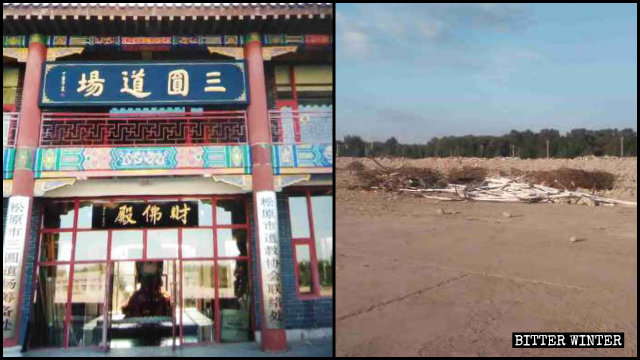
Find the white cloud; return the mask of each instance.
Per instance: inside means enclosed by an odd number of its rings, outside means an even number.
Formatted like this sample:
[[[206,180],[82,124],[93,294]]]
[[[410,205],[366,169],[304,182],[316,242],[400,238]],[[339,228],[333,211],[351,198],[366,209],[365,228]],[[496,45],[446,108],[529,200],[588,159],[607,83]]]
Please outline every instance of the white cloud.
[[[337,24],[339,45],[338,50],[344,55],[350,58],[364,58],[370,55],[372,44],[371,38],[366,26],[361,22],[355,22],[344,14],[338,13],[336,18]]]
[[[338,6],[338,34],[348,28],[359,27],[375,37],[405,37],[410,39],[445,40],[450,38],[453,32],[462,34],[481,29],[496,31],[508,31],[517,29],[528,24],[530,16],[527,5],[523,4],[507,4],[503,3],[491,4],[458,4],[454,3],[444,4],[433,3],[429,4],[384,4],[380,3],[363,5],[354,8],[357,19],[364,22],[360,24],[354,23],[353,19],[346,21]],[[343,21],[339,20],[342,15]]]
[[[478,74],[476,80],[480,82],[490,83],[496,86],[509,86],[513,75],[524,68],[528,67],[532,64],[537,64],[545,60],[544,56],[532,50],[519,50],[515,50],[499,52],[489,55],[488,65],[484,71]]]
[[[433,39],[437,38],[441,36],[445,30],[444,24],[440,21],[436,20],[426,20],[417,24],[416,24],[418,31],[425,37],[429,39]]]
[[[370,45],[369,38],[367,34],[361,31],[349,31],[343,34],[343,43],[344,49],[347,55],[363,57],[367,55],[369,51]]]

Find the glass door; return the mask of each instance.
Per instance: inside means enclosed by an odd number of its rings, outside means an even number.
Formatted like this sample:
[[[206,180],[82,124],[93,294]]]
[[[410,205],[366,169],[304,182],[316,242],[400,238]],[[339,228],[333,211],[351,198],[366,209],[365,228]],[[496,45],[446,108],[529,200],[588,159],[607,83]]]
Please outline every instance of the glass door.
[[[182,261],[182,282],[184,286],[182,290],[183,298],[182,307],[180,318],[182,326],[182,337],[185,344],[212,344],[216,342],[217,338],[216,326],[218,316],[216,302],[216,283],[215,264],[213,260],[201,261]]]
[[[40,348],[60,347],[65,348],[128,348],[136,346],[159,346],[174,347],[186,344],[207,344],[253,340],[255,316],[251,310],[250,212],[247,205],[251,199],[229,196],[201,198],[155,198],[94,200],[84,199],[46,201],[38,243],[33,308],[29,329],[29,346]]]
[[[178,323],[176,318],[179,289],[176,260],[155,260],[151,261],[116,261],[111,263],[113,274],[110,281],[109,308],[106,324],[107,330],[107,348],[128,348],[140,346],[151,346],[170,347],[174,348],[179,345],[178,334]]]

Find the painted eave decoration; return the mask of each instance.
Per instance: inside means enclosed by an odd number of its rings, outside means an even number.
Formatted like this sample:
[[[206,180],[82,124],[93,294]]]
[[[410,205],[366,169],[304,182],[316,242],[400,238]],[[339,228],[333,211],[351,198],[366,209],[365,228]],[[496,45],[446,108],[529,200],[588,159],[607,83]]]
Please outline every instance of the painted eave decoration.
[[[41,148],[37,151],[34,170],[36,178],[45,178],[70,176],[82,178],[110,176],[144,176],[238,174],[251,174],[251,160],[250,149],[248,145],[241,145],[235,146],[178,147],[149,147],[129,148],[125,147],[111,148]]]
[[[301,144],[293,145],[279,144],[273,146],[272,157],[272,161],[275,174],[315,173],[330,173],[333,169],[333,148],[332,144]]]
[[[13,148],[3,148],[3,179],[11,179],[13,176],[15,153],[15,149]]]

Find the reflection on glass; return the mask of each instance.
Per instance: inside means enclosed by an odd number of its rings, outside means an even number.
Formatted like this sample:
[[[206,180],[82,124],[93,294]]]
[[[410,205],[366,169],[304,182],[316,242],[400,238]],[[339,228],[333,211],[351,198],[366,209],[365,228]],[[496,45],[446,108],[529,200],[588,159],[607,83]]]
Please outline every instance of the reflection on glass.
[[[213,230],[209,229],[182,229],[182,258],[213,258],[214,254],[213,243]]]
[[[215,278],[214,265],[213,261],[201,262],[184,262],[182,271],[183,275],[183,309],[182,316],[184,336],[185,343],[213,343],[215,340]]]
[[[218,257],[241,257],[248,256],[247,247],[247,229],[220,229],[218,232],[218,236],[217,240],[218,244]]]
[[[94,202],[80,202],[79,206],[78,223],[78,229],[88,229],[92,228],[93,216],[93,206]]]
[[[60,347],[64,346],[63,342],[64,336],[64,325],[66,310],[68,291],[68,286],[70,270],[69,265],[63,265],[61,266],[43,266],[38,269],[38,279],[36,292],[36,301],[33,307],[33,312],[31,316],[30,340],[30,345],[35,348],[44,347]]]
[[[318,65],[300,65],[295,67],[295,75],[297,98],[300,112],[303,113],[310,108],[314,111],[327,111],[333,103],[332,66]],[[323,120],[331,130],[332,121]],[[306,123],[301,122],[301,127],[305,127]],[[313,119],[308,122],[314,122]]]
[[[75,265],[72,291],[71,318],[70,327],[69,346],[74,347],[84,347],[99,346],[102,342],[102,318],[104,306],[105,288],[106,264],[99,264],[81,265]]]
[[[185,201],[198,201],[198,216],[199,226],[213,226],[213,206],[211,200],[195,199],[182,199]]]
[[[137,290],[136,283],[135,262],[116,262],[114,265],[114,280],[112,292],[112,311],[115,318],[123,316],[122,309],[135,290]]]
[[[309,222],[308,213],[307,200],[306,196],[293,196],[289,198],[289,210],[292,233],[292,238],[296,239],[301,238],[310,238]]]
[[[178,229],[164,229],[162,230],[148,230],[147,235],[147,258],[155,259],[162,258],[177,258],[178,254]]]
[[[318,263],[321,292],[322,296],[331,296],[333,292],[333,196],[313,196],[311,200],[312,204],[312,209],[316,250],[316,254]]]
[[[311,262],[310,249],[309,245],[296,245],[295,248],[296,254],[296,258],[298,270],[298,288],[300,294],[312,294],[312,277]]]
[[[63,229],[72,228],[74,224],[75,204],[72,200],[67,202],[45,202],[44,207],[44,228],[57,229]]]
[[[77,232],[76,239],[75,261],[98,260],[106,260],[107,256],[108,238],[108,231],[88,231],[86,232]]]
[[[141,259],[143,250],[143,231],[112,231],[112,238],[111,259],[118,260]]]
[[[173,301],[177,296],[178,285],[174,281],[174,265],[172,261],[147,261],[127,262],[121,261],[114,264],[113,294],[111,310],[110,334],[112,348],[127,348],[137,346],[171,346],[173,338],[173,322],[174,306]],[[175,281],[180,280],[176,276]]]
[[[249,274],[247,261],[241,260],[226,260],[218,262],[219,274],[219,290],[220,304],[221,338],[222,342],[233,342],[250,341],[250,322],[251,296],[249,290]]]
[[[233,225],[246,224],[247,222],[246,215],[245,200],[217,200],[217,225]]]
[[[43,262],[66,261],[70,261],[72,249],[72,233],[49,234],[43,234],[42,237],[40,252],[40,261]]]

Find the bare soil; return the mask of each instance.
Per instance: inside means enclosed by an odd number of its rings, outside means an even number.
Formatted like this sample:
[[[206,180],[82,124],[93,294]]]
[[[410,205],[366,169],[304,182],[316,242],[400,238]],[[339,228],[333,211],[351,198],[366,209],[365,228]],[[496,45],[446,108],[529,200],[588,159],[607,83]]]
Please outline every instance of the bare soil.
[[[336,350],[338,356],[637,356],[637,209],[626,207],[593,207],[557,204],[448,203],[392,193],[349,190],[355,179],[344,167],[348,162],[339,160],[337,175],[337,243]],[[511,349],[511,332],[625,332],[625,349]],[[607,159],[595,165],[581,159],[552,161],[505,160],[504,169],[542,170],[563,167],[610,171],[623,179],[609,194],[627,200],[636,200],[636,159]],[[466,164],[469,160],[424,159],[415,162],[438,165],[440,170]],[[488,168],[502,168],[500,160],[493,160]],[[378,160],[389,166],[399,166],[393,161]]]

